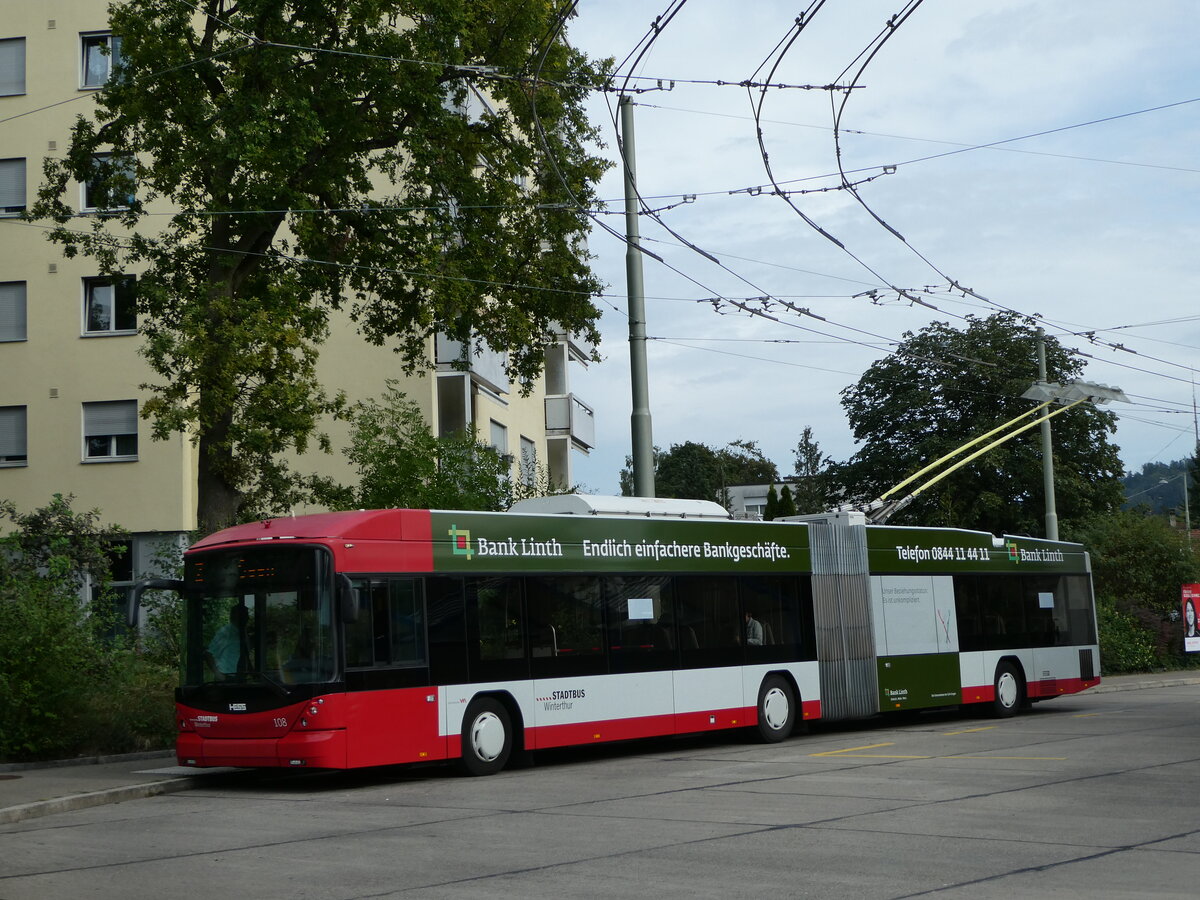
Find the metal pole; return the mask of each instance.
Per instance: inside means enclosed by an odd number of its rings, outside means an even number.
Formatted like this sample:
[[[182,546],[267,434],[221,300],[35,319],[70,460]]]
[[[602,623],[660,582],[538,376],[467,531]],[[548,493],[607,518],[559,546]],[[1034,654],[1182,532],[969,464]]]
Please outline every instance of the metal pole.
[[[1045,505],[1045,526],[1046,538],[1050,540],[1059,540],[1053,465],[1051,427],[1048,416],[1042,420],[1040,424],[1043,461],[1043,474]],[[1048,382],[1044,330],[1039,327],[1037,331],[1037,349],[1039,376],[1039,382],[1043,384]]]
[[[651,417],[649,405],[643,277],[638,216],[638,201],[636,189],[635,150],[632,97],[624,96],[619,100],[621,128],[621,152],[624,165],[624,182],[627,247],[626,258],[632,401],[631,428],[634,495],[640,497],[655,497]]]
[[[1185,525],[1189,550],[1192,542],[1191,537],[1191,531],[1188,480],[1191,473],[1186,468],[1182,476],[1184,491]]]

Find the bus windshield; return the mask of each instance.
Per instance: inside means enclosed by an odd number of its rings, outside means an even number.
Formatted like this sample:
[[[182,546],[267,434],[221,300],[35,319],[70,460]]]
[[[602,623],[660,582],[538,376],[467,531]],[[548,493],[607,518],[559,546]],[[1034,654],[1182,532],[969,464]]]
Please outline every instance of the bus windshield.
[[[282,547],[256,547],[208,552],[188,559],[186,573],[187,593],[184,685],[233,684],[263,684],[287,691],[290,686],[331,681],[336,676],[330,568],[326,553],[319,548],[290,546]]]

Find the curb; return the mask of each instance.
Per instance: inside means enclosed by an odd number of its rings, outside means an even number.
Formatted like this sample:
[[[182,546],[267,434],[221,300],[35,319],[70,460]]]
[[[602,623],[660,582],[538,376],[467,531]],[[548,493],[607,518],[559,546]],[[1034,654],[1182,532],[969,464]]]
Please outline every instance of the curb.
[[[0,773],[18,772],[39,769],[71,767],[87,765],[99,765],[120,762],[172,758],[176,755],[174,749],[163,749],[165,750],[143,751],[122,754],[116,754],[43,761],[27,762],[0,763]]]
[[[1101,681],[1100,685],[1086,690],[1088,694],[1115,692],[1196,685],[1200,685],[1200,676],[1180,676],[1163,678],[1152,682],[1141,682]]]
[[[52,800],[40,801],[7,808],[0,808],[0,825],[13,823],[53,814],[80,810],[102,805],[113,804],[128,800],[141,799],[186,790],[195,786],[198,779],[191,777],[182,777],[175,779],[147,783],[66,796]]]

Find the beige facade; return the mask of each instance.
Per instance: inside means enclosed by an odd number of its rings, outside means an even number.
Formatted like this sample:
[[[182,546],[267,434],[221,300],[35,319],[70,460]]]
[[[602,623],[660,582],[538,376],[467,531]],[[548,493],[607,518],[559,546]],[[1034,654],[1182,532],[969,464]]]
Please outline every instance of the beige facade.
[[[196,528],[196,464],[194,443],[180,434],[163,441],[151,441],[148,423],[133,415],[149,395],[138,387],[154,377],[138,353],[140,339],[121,286],[98,280],[95,263],[87,258],[66,259],[46,238],[46,229],[12,218],[36,197],[44,157],[63,153],[76,115],[87,113],[95,90],[106,77],[107,58],[95,48],[108,40],[104,4],[95,0],[9,0],[0,19],[0,495],[25,511],[44,505],[54,493],[75,495],[77,509],[99,508],[104,520],[132,532],[134,574],[149,570],[151,549],[157,538],[181,535]],[[553,481],[569,485],[571,448],[586,451],[594,441],[590,409],[569,392],[569,364],[586,358],[566,335],[547,349],[547,370],[527,398],[506,381],[499,358],[473,357],[466,372],[452,365],[463,349],[450,341],[430,342],[431,369],[422,376],[404,377],[397,355],[362,341],[349,321],[340,321],[322,352],[321,370],[326,388],[357,398],[381,396],[386,380],[393,377],[425,413],[436,434],[474,425],[481,440],[493,442],[513,458],[514,473],[520,476],[522,457],[545,467]],[[297,470],[353,480],[344,456],[312,453],[295,461]],[[346,434],[331,426],[335,444]],[[80,187],[80,209],[87,202]]]

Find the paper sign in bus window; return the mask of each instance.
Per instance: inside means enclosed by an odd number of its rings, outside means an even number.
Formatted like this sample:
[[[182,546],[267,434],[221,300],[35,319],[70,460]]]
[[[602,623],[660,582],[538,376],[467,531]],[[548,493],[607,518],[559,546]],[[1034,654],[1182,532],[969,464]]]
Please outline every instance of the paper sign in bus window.
[[[652,598],[628,598],[628,620],[652,620],[654,617],[654,606]]]

